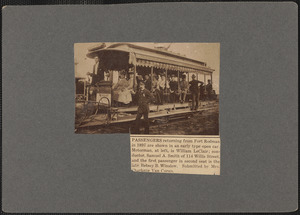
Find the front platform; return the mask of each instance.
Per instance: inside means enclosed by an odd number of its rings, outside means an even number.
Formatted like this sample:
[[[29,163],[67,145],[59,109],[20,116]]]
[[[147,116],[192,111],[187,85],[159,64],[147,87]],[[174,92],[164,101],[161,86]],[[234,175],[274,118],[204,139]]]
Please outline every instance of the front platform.
[[[172,103],[161,105],[157,105],[151,104],[149,107],[150,111],[149,115],[149,119],[154,120],[159,120],[159,118],[163,118],[176,117],[174,118],[183,117],[188,117],[190,113],[197,112],[211,109],[217,106],[219,101],[200,101],[198,110],[190,110],[190,103],[186,102],[187,103]],[[134,121],[136,117],[137,110],[138,106],[133,106],[129,107],[116,107],[110,108],[111,112],[95,114],[85,118],[76,126],[79,128],[104,125],[121,123]]]

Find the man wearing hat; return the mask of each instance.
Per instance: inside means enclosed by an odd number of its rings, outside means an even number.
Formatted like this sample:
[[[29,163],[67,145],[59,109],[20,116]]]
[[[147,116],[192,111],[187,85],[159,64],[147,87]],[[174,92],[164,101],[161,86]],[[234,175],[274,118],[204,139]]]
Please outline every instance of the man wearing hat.
[[[159,86],[159,91],[161,100],[161,104],[163,104],[164,100],[164,94],[166,86],[166,81],[165,74],[161,74],[161,79],[158,84]]]
[[[97,56],[94,58],[95,62],[95,63],[93,67],[93,73],[86,73],[92,77],[92,83],[90,84],[94,85],[98,83],[99,81],[104,80],[104,73],[101,69],[100,65],[99,64],[99,57]]]
[[[198,109],[199,99],[199,91],[198,84],[200,83],[204,83],[202,82],[194,79],[197,77],[193,74],[192,77],[193,80],[189,82],[190,86],[190,90],[192,97],[192,106],[191,110],[196,110]],[[196,101],[196,105],[195,107],[195,103]]]
[[[162,102],[159,87],[159,76],[155,75],[153,78],[152,85],[152,91],[155,97],[155,103],[157,104],[161,104]]]
[[[208,84],[204,87],[206,87],[206,89],[208,100],[211,100],[212,88],[211,80],[208,80]]]
[[[151,91],[151,84],[152,86],[151,80],[149,76],[149,74],[148,76],[146,73],[144,82],[145,84],[145,88],[150,91]]]
[[[149,103],[154,99],[152,95],[149,90],[145,89],[145,84],[144,82],[140,82],[140,87],[137,93],[138,105],[138,107],[136,119],[136,125],[137,133],[140,133],[141,119],[142,116],[144,116],[145,126],[145,134],[149,134],[149,121],[148,117],[149,111]]]
[[[179,88],[180,93],[180,97],[179,99],[181,103],[185,102],[186,97],[188,89],[188,85],[189,85],[187,81],[186,82],[186,77],[184,74],[182,77],[182,81],[180,83],[180,90]]]
[[[205,88],[204,83],[200,83],[200,100],[205,100]]]
[[[170,96],[171,102],[174,102],[172,103],[176,102],[177,98],[178,88],[178,83],[179,82],[175,81],[175,76],[173,73],[171,76],[171,80],[169,84],[170,86]]]

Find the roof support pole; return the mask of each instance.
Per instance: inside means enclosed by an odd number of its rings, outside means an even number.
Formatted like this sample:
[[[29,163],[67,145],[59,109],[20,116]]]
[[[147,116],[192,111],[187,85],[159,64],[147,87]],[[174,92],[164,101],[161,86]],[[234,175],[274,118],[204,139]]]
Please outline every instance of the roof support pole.
[[[84,81],[84,96],[86,96],[86,81]]]
[[[166,75],[165,73],[166,82],[167,84],[168,76],[168,70],[166,68]]]
[[[133,89],[135,89],[136,85],[135,81],[136,83],[136,64],[134,64],[134,76],[133,85]]]
[[[206,74],[204,74],[204,86],[205,84],[204,90],[206,93]]]
[[[168,70],[166,68],[166,80],[169,80],[167,79],[168,77]]]
[[[151,92],[153,89],[153,85],[152,87],[153,79],[153,65],[151,68]]]
[[[167,68],[165,71],[165,91],[167,87]]]
[[[179,81],[180,81],[179,75],[179,71],[177,71],[177,75],[178,79],[177,78],[178,86],[178,91],[180,87]]]

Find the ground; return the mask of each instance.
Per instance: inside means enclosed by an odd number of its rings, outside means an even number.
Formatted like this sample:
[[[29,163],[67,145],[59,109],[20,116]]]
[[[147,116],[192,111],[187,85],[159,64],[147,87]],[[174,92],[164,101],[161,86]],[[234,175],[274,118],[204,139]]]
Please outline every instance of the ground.
[[[187,119],[180,119],[167,122],[163,120],[159,122],[153,123],[150,124],[150,134],[175,135],[219,135],[219,112],[218,105],[212,109],[199,112],[193,113],[193,116]],[[119,125],[115,125],[92,127],[86,128],[78,130],[76,133],[92,134],[101,133],[99,134],[110,133],[130,133],[130,127],[133,127],[132,123],[124,123]],[[143,131],[143,128],[140,130]]]

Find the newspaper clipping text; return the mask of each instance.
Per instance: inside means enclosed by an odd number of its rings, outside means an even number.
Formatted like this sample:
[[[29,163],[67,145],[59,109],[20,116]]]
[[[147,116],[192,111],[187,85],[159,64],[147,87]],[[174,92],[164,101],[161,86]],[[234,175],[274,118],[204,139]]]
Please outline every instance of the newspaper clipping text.
[[[220,175],[220,139],[218,136],[214,137],[204,137],[198,136],[192,137],[148,136],[137,136],[131,135],[131,167],[132,171],[137,172],[167,173],[197,174],[216,175]]]

